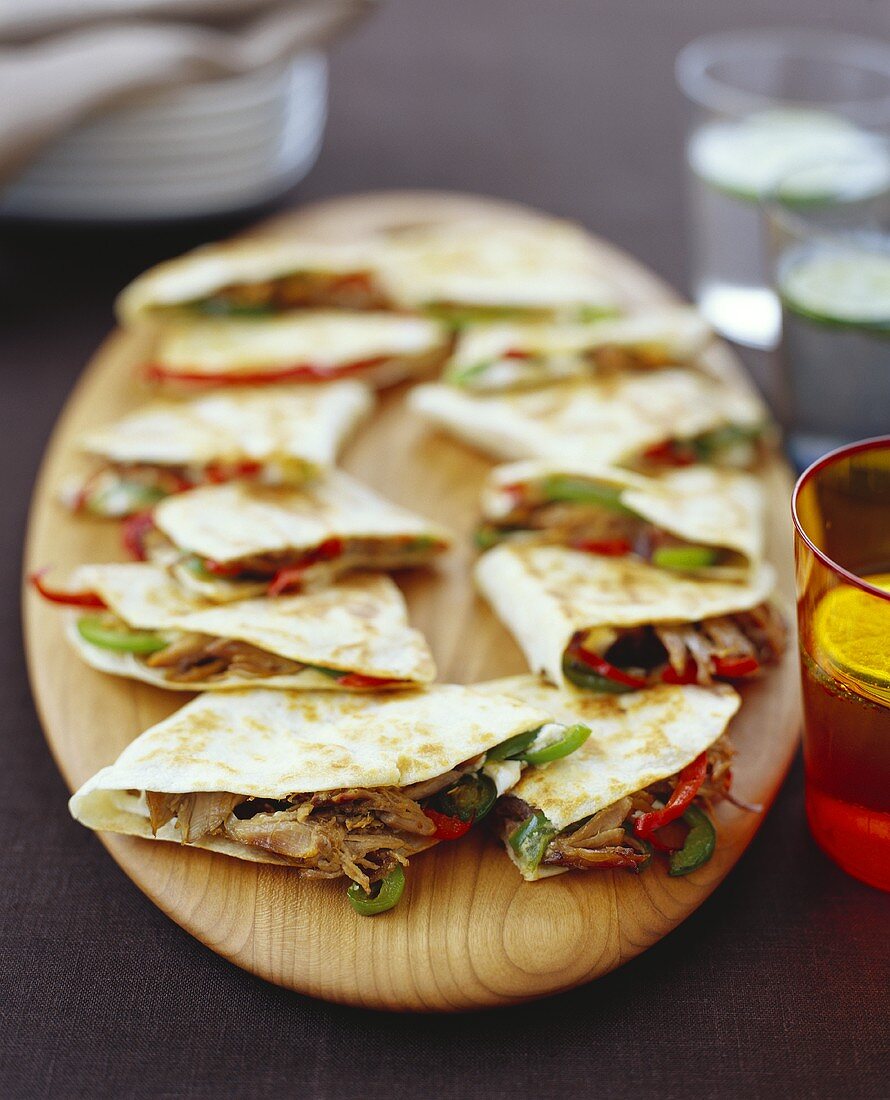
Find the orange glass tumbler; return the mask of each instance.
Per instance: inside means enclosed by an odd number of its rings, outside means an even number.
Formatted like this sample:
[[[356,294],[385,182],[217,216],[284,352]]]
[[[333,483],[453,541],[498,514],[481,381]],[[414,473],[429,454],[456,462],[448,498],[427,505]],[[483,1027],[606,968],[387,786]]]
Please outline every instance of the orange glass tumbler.
[[[875,887],[890,891],[890,440],[890,436],[858,442],[825,455],[802,474],[793,493],[798,620],[805,723],[804,742],[807,817],[812,834],[824,851],[849,874]]]

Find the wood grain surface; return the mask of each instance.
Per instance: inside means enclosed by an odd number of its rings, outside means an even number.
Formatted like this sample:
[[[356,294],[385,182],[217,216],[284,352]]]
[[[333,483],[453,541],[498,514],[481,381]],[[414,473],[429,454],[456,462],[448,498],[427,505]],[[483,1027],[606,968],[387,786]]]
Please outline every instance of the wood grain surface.
[[[344,900],[342,882],[299,880],[293,873],[177,846],[109,835],[100,838],[123,869],[166,914],[220,955],[274,983],[332,1001],[390,1010],[451,1011],[513,1003],[566,989],[605,974],[655,943],[705,900],[739,859],[763,818],[723,804],[717,809],[719,848],[709,864],[686,878],[669,879],[660,864],[638,877],[619,872],[569,874],[535,884],[524,883],[497,843],[484,829],[413,860],[403,901],[396,910],[375,919],[358,918]],[[473,591],[468,575],[473,557],[468,537],[475,518],[478,492],[489,461],[455,442],[431,433],[404,409],[404,387],[381,398],[376,416],[346,449],[342,465],[390,498],[450,525],[459,535],[457,549],[437,571],[400,576],[414,622],[430,639],[442,680],[467,683],[523,671],[525,663],[511,638]],[[24,597],[27,652],[33,689],[50,749],[71,790],[115,757],[128,741],[183,703],[181,695],[106,676],[83,665],[64,642],[60,612],[27,592]],[[148,350],[145,335],[117,332],[101,347],[75,390],[53,434],[32,503],[25,568],[53,564],[58,579],[77,563],[122,559],[116,524],[70,517],[54,499],[59,481],[82,463],[73,444],[79,432],[131,409],[143,396],[134,383],[134,369]],[[734,788],[742,798],[770,806],[796,746],[800,720],[794,643],[779,669],[744,690],[744,707],[731,728],[738,747]],[[483,214],[495,218],[529,218],[539,214],[485,199],[433,193],[394,192],[328,201],[258,229],[347,238],[382,227]],[[778,459],[763,471],[770,508],[767,552],[780,573],[780,600],[790,609],[793,596],[789,510],[790,473]],[[672,291],[628,257],[596,241],[603,263],[631,302],[672,301]],[[711,368],[739,380],[739,365],[726,347],[716,345],[708,355]]]

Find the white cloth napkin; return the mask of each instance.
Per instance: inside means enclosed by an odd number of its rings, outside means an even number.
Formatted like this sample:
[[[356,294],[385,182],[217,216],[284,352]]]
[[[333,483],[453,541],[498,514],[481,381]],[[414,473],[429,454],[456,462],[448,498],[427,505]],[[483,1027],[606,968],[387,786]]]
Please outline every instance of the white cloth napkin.
[[[13,174],[50,139],[103,106],[139,93],[253,71],[307,49],[324,45],[373,6],[374,0],[4,0],[0,0],[0,180]]]

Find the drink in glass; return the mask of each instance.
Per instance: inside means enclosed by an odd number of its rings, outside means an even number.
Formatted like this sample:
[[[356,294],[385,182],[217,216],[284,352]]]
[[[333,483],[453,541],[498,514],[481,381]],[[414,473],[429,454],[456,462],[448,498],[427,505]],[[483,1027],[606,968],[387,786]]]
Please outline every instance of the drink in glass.
[[[782,309],[780,413],[786,427],[793,454],[802,467],[842,443],[884,432],[890,427],[890,179],[882,191],[876,193],[872,163],[846,159],[798,168],[779,184],[769,204],[775,282]],[[800,179],[831,181],[833,202],[799,203]],[[890,163],[890,145],[885,146]]]
[[[802,475],[793,494],[798,602],[798,617],[804,708],[804,751],[806,778],[806,809],[811,832],[823,850],[849,874],[881,889],[890,890],[890,435],[848,446],[823,457]]]
[[[845,35],[808,31],[766,31],[724,34],[700,39],[687,46],[677,58],[677,79],[694,109],[686,149],[690,211],[690,234],[693,297],[718,332],[749,347],[773,348],[779,338],[780,308],[771,284],[761,205],[777,180],[795,166],[824,156],[838,161],[849,156],[872,162],[872,176],[876,190],[885,188],[890,174],[885,148],[875,132],[890,123],[890,46]],[[818,198],[802,180],[799,200]]]

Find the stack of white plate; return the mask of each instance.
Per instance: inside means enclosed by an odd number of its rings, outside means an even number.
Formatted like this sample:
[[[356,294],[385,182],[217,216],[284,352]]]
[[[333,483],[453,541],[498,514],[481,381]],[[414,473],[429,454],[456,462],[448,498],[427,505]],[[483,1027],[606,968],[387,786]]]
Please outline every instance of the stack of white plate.
[[[247,75],[162,91],[93,117],[51,144],[14,180],[0,190],[0,214],[71,220],[149,220],[226,213],[270,200],[302,178],[313,165],[321,145],[327,106],[327,69],[324,55],[309,51],[292,60]]]

